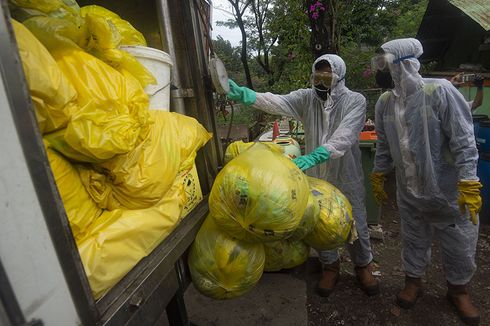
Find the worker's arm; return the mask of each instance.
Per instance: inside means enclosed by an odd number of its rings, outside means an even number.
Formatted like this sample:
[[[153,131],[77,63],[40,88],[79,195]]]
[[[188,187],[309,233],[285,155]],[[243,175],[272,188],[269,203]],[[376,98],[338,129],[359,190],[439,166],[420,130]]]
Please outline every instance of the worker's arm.
[[[377,137],[376,148],[376,152],[373,172],[376,173],[386,174],[390,172],[393,168],[393,160],[391,154],[384,127],[384,111],[386,106],[389,99],[390,93],[386,91],[378,100],[375,107],[375,128]]]
[[[286,95],[278,95],[271,93],[258,93],[248,88],[242,86],[238,86],[234,81],[229,80],[230,87],[230,91],[227,95],[229,99],[236,101],[271,114],[292,117],[298,120],[302,120],[303,115],[303,111],[309,104],[305,102],[308,97],[307,93],[313,91],[309,89],[305,89],[294,91]]]
[[[360,94],[356,94],[349,108],[344,108],[347,113],[343,118],[339,125],[332,135],[322,146],[328,150],[331,154],[330,158],[333,159],[341,157],[355,144],[359,141],[359,135],[364,126],[366,118],[366,99]]]
[[[462,94],[452,87],[441,85],[438,90],[440,96],[439,113],[440,125],[449,142],[449,147],[455,161],[455,164],[458,170],[459,180],[479,180],[476,174],[478,157],[473,130],[472,118],[471,113],[468,109],[467,103]]]
[[[473,83],[477,89],[477,91],[474,99],[471,106],[471,111],[473,111],[482,105],[483,99],[483,88],[484,78],[478,75],[477,76],[473,82]]]
[[[478,225],[478,214],[482,205],[482,200],[480,194],[480,190],[482,186],[476,174],[477,168],[478,157],[473,130],[472,118],[471,113],[467,108],[465,99],[459,92],[452,87],[446,87],[442,86],[440,89],[441,101],[439,107],[439,117],[441,121],[441,127],[449,140],[449,147],[452,154],[454,156],[455,164],[458,170],[458,183],[457,187],[459,193],[458,202],[462,215],[469,211],[469,216],[474,225]]]

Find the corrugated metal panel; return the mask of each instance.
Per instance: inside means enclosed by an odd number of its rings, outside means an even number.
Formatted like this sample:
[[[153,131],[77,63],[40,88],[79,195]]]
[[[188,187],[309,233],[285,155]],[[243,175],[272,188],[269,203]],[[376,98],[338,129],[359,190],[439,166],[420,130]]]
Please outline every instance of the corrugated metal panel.
[[[449,2],[461,10],[483,27],[486,31],[490,30],[490,0],[449,0]]]

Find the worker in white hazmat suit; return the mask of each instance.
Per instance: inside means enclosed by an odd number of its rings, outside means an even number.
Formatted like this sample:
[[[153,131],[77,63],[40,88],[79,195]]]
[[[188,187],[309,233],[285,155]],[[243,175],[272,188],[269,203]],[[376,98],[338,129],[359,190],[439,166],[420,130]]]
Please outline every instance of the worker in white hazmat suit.
[[[456,308],[462,320],[468,324],[476,326],[479,322],[479,311],[471,302],[466,287],[476,270],[475,255],[478,232],[478,213],[481,206],[480,185],[476,173],[478,154],[475,144],[471,114],[465,99],[448,81],[441,79],[423,79],[419,73],[420,64],[417,58],[424,52],[420,43],[417,39],[400,39],[387,42],[381,46],[380,54],[372,59],[373,70],[376,74],[376,79],[380,86],[391,90],[382,94],[376,105],[375,122],[378,139],[374,170],[371,176],[375,198],[380,202],[387,198],[384,188],[385,175],[395,168],[397,185],[397,201],[401,219],[402,253],[403,267],[406,275],[404,288],[397,296],[397,303],[405,309],[414,305],[422,290],[422,278],[430,261],[432,238],[437,237],[442,248],[442,254],[448,289],[447,298]]]
[[[341,190],[351,202],[359,238],[348,247],[361,288],[369,295],[376,295],[379,291],[377,280],[371,274],[369,266],[373,258],[366,219],[365,198],[359,141],[359,135],[365,123],[366,101],[361,94],[350,91],[345,85],[346,65],[338,55],[323,55],[313,63],[311,79],[312,88],[293,91],[286,95],[278,95],[270,93],[257,93],[245,87],[240,87],[230,80],[230,91],[227,97],[272,114],[292,117],[303,122],[305,133],[306,155],[293,160],[302,170],[306,170],[308,175],[328,181]],[[337,250],[320,252],[319,256],[323,266],[323,274],[318,286],[319,293],[327,297],[333,290],[339,278],[340,268],[339,254]]]

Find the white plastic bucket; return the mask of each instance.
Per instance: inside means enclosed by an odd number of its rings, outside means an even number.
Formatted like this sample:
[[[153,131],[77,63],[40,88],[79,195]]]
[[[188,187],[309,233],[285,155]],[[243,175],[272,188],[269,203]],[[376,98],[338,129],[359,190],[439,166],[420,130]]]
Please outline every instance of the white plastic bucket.
[[[145,90],[149,97],[149,109],[169,111],[170,107],[170,98],[171,68],[173,64],[169,54],[158,49],[142,46],[121,46],[120,49],[131,54],[153,74],[157,81],[157,85],[148,85]]]

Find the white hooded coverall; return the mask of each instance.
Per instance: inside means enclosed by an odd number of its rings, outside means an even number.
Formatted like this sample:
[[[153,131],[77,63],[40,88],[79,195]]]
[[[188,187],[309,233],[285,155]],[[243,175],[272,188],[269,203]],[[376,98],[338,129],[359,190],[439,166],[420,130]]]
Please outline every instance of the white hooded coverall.
[[[385,53],[393,54],[395,59],[406,58],[397,63],[388,65],[396,88],[381,95],[376,105],[375,122],[378,139],[376,153],[374,172],[388,173],[395,167],[397,186],[397,200],[401,221],[402,247],[402,260],[405,273],[411,277],[422,278],[430,261],[432,239],[434,235],[439,238],[447,281],[455,285],[461,285],[469,282],[476,268],[475,256],[478,227],[471,223],[468,212],[461,213],[457,202],[458,196],[457,184],[459,180],[478,180],[476,173],[478,154],[475,144],[471,114],[465,99],[448,81],[441,79],[423,79],[419,73],[420,64],[417,59],[423,52],[420,42],[415,39],[401,39],[388,42],[381,46]]]
[[[331,152],[330,160],[307,170],[307,175],[328,181],[341,190],[351,203],[359,239],[355,241],[353,245],[347,245],[352,259],[357,266],[367,266],[373,259],[366,219],[365,194],[359,144],[359,135],[363,128],[365,122],[366,108],[366,99],[360,94],[349,90],[345,85],[346,66],[340,56],[327,54],[320,57],[313,63],[312,72],[314,72],[316,63],[320,61],[328,61],[334,73],[341,77],[332,87],[330,100],[322,101],[317,95],[313,88],[296,90],[286,95],[278,95],[270,93],[257,93],[253,107],[272,114],[292,117],[302,122],[305,132],[306,154],[321,146]],[[323,264],[331,264],[340,258],[337,250],[319,252],[320,260]]]

